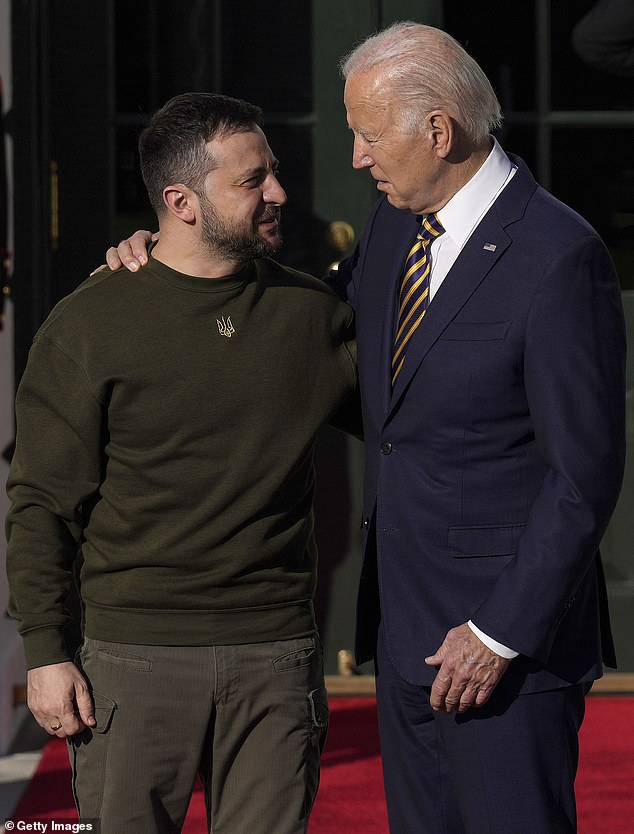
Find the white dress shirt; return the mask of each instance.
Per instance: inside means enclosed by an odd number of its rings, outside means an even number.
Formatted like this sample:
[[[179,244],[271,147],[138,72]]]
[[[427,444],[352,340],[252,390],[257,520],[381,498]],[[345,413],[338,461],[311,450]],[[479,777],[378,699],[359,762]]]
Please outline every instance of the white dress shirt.
[[[498,196],[515,174],[517,167],[509,159],[494,138],[492,150],[484,163],[476,173],[451,199],[437,214],[445,233],[432,241],[428,251],[431,261],[430,286],[430,303],[469,238]],[[471,629],[484,644],[498,655],[508,659],[516,657],[518,653],[495,640],[480,630],[470,619],[467,623]]]
[[[431,252],[430,302],[473,232],[499,195],[515,174],[517,167],[511,162],[495,139],[493,139],[493,147],[488,157],[476,173],[449,201],[437,214],[446,233],[433,240],[429,248]]]

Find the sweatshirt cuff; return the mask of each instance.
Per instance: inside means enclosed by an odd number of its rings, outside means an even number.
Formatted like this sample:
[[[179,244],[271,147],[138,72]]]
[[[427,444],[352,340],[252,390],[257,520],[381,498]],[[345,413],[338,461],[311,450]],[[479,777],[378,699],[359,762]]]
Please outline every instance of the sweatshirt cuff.
[[[47,665],[70,661],[63,630],[55,627],[47,627],[32,630],[22,634],[27,670]]]
[[[497,654],[506,659],[513,659],[518,656],[519,653],[509,648],[498,642],[483,632],[469,619],[468,625],[475,635],[490,649]]]

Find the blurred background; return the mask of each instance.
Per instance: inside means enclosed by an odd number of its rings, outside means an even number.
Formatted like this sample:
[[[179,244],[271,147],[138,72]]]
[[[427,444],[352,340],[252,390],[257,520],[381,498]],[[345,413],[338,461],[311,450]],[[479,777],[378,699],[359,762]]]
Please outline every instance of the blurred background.
[[[190,90],[219,92],[251,100],[263,107],[269,144],[281,162],[280,177],[290,200],[284,212],[285,245],[279,260],[317,275],[351,249],[377,193],[369,176],[351,169],[352,138],[346,126],[337,62],[359,39],[396,20],[410,19],[446,28],[479,61],[496,88],[506,119],[499,137],[506,150],[522,155],[540,183],[588,218],[604,237],[618,269],[630,329],[634,329],[634,0],[527,0],[523,2],[451,0],[274,0],[265,3],[225,0],[0,0],[0,69],[4,141],[0,141],[0,246],[4,306],[0,343],[0,518],[6,511],[4,488],[14,433],[12,402],[34,332],[57,300],[75,288],[104,258],[105,249],[138,228],[157,228],[137,166],[136,138],[153,111],[173,95]],[[319,441],[317,519],[320,548],[320,580],[317,608],[327,652],[327,673],[339,672],[338,652],[352,648],[356,582],[360,566],[361,444],[325,429]],[[625,487],[603,547],[621,672],[634,672],[634,562],[632,558],[634,473],[629,459]],[[23,697],[23,662],[15,625],[5,617],[4,541],[0,543],[0,755],[6,750],[15,726],[15,708]],[[628,367],[628,440],[634,432],[632,401],[634,367]]]

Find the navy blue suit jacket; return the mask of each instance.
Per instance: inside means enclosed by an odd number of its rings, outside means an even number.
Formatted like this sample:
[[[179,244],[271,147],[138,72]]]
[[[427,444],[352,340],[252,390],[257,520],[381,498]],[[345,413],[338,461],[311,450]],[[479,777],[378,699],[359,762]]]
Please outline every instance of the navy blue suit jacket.
[[[470,619],[488,635],[521,653],[506,673],[520,691],[537,691],[594,679],[602,674],[602,663],[615,664],[599,545],[620,491],[624,464],[625,332],[619,285],[607,249],[587,222],[536,184],[522,160],[513,158],[519,170],[481,221],[439,289],[408,346],[404,367],[391,391],[390,372],[397,281],[420,219],[379,198],[353,257],[342,263],[330,283],[356,310],[360,378],[367,454],[364,493],[365,558],[358,604],[357,658],[360,663],[373,655],[378,616],[375,584],[378,576],[381,615],[391,658],[402,676],[413,684],[430,685],[437,672],[423,661],[439,647],[449,629]]]

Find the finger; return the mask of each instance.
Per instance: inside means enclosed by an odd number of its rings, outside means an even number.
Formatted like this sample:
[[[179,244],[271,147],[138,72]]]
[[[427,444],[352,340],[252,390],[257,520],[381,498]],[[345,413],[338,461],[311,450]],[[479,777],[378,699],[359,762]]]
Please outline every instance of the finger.
[[[491,696],[495,686],[482,686],[478,691],[475,700],[474,705],[478,707],[482,706],[487,703]]]
[[[83,732],[86,728],[81,722],[77,721],[76,724],[69,727],[68,725],[64,724],[60,727],[54,733],[55,736],[61,739],[66,739]],[[75,726],[77,727],[75,730]]]
[[[73,700],[65,702],[56,722],[54,722],[52,727],[58,737],[63,738],[81,733],[86,729],[86,725],[78,711],[75,710]],[[54,724],[61,724],[61,726],[56,728]]]
[[[434,654],[425,658],[425,663],[428,665],[437,666],[441,665],[446,654],[445,641],[444,641]]]
[[[455,677],[451,686],[444,699],[444,710],[447,714],[458,710],[465,687],[464,684],[460,685],[456,684]]]
[[[475,705],[479,689],[475,686],[467,686],[463,691],[459,701],[458,710],[459,713],[464,713]]]
[[[85,724],[76,716],[71,717],[64,717],[63,721],[60,727],[58,727],[54,734],[60,738],[65,738],[76,735],[82,732],[86,729]]]
[[[129,241],[131,252],[132,254],[141,265],[145,265],[148,260],[148,248],[154,237],[148,230],[139,230],[133,234]]]
[[[101,265],[94,270],[90,273],[89,277],[91,277],[103,270],[110,268],[109,267],[107,263]]]
[[[59,720],[62,726],[58,728],[56,734],[61,737],[71,736],[83,731],[90,722],[91,727],[95,724],[93,704],[84,678],[75,669],[75,677],[73,681],[69,699],[64,701],[62,708],[59,714]]]
[[[85,725],[77,713],[74,712],[71,707],[69,711],[65,711],[58,719],[58,721],[62,725],[56,729],[55,733],[57,736],[62,738],[80,733],[85,729]],[[55,729],[54,724],[52,729]]]
[[[110,247],[106,253],[106,260],[108,268],[114,271],[122,268],[123,264],[119,256],[118,251],[116,247]]]
[[[109,248],[106,254],[106,260],[109,268],[114,271],[120,269],[125,266],[131,271],[137,271],[140,267],[139,262],[135,259],[130,246],[129,241],[122,241],[118,246]]]
[[[439,673],[436,677],[431,689],[430,696],[430,704],[434,710],[444,710],[445,706],[445,697],[449,691],[451,686],[451,677],[444,677]]]
[[[94,715],[94,707],[92,699],[84,679],[75,684],[75,700],[81,722],[87,726],[94,726],[96,722]]]
[[[43,727],[49,735],[54,736],[62,729],[62,724],[61,719],[56,716],[49,716],[42,721],[38,720],[38,724]]]
[[[63,740],[74,733],[68,733],[65,728],[64,725],[60,725],[57,729],[53,731],[53,735]]]

